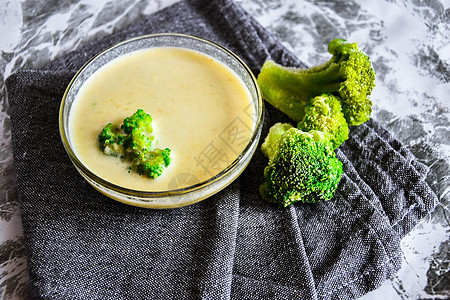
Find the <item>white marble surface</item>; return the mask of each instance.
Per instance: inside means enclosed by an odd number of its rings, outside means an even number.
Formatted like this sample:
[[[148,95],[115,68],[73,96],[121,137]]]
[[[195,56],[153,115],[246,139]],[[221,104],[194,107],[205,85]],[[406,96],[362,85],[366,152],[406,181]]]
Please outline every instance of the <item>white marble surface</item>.
[[[282,42],[307,64],[314,65],[329,58],[325,47],[331,38],[340,37],[356,42],[371,56],[377,75],[377,86],[373,92],[374,109],[373,118],[386,127],[398,138],[423,162],[432,168],[427,180],[441,200],[435,212],[425,219],[402,241],[403,264],[399,273],[363,299],[450,299],[450,220],[450,82],[450,2],[446,0],[324,1],[276,0],[240,0],[239,3],[261,23],[275,34]],[[10,1],[0,0],[0,86],[2,95],[0,117],[0,299],[24,299],[28,277],[22,233],[19,207],[17,201],[11,144],[11,135],[7,101],[3,87],[5,79],[16,70],[27,68],[36,68],[54,58],[171,4],[177,0],[122,1],[104,0],[43,1],[23,0]]]

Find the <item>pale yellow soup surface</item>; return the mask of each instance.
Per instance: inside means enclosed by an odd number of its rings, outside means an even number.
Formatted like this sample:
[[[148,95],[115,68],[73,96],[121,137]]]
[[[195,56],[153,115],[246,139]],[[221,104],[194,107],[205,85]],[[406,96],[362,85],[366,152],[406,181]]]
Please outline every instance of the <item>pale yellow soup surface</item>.
[[[222,63],[196,51],[180,48],[162,47],[145,50],[140,50],[120,57],[107,64],[93,74],[81,88],[70,113],[70,141],[77,156],[88,169],[100,177],[110,182],[130,189],[156,191],[186,187],[209,179],[220,172],[234,161],[247,145],[255,125],[255,111],[249,91],[235,73]],[[153,134],[157,141],[157,148],[171,148],[172,163],[159,178],[152,179],[128,171],[129,164],[115,157],[104,155],[99,149],[98,134],[107,123],[121,124],[124,118],[134,113],[138,109],[143,109],[153,117]]]

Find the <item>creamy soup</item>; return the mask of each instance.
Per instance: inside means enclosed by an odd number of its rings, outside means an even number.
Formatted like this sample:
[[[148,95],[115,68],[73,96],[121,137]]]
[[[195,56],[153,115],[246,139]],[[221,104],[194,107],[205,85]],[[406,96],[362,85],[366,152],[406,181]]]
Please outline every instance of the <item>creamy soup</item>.
[[[181,188],[204,181],[216,175],[235,160],[248,143],[255,124],[255,113],[250,94],[244,84],[233,71],[219,61],[193,50],[167,47],[141,50],[120,57],[107,64],[93,74],[80,89],[70,114],[70,141],[77,156],[89,170],[109,182],[128,188],[141,190],[154,191]],[[162,175],[154,180],[128,171],[129,163],[122,161],[118,158],[105,155],[100,151],[97,138],[100,131],[108,123],[121,124],[124,118],[133,114],[138,109],[143,109],[153,117],[153,134],[157,141],[156,147],[171,149],[172,162]]]

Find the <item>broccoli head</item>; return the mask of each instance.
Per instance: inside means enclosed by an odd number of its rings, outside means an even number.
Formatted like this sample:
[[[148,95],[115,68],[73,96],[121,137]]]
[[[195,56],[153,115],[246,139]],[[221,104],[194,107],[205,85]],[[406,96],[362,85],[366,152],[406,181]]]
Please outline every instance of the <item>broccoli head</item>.
[[[104,154],[119,157],[123,160],[130,162],[130,170],[135,170],[138,174],[146,176],[153,179],[161,175],[167,166],[171,164],[171,159],[170,155],[171,151],[170,148],[160,149],[153,146],[154,136],[150,134],[153,132],[152,123],[152,117],[140,108],[132,115],[124,119],[120,127],[109,123],[102,129],[98,137],[100,149]]]
[[[288,124],[277,123],[271,127],[267,136],[262,146],[262,151],[269,159],[268,165],[264,171],[264,182],[260,187],[260,193],[262,197],[269,201],[285,207],[295,202],[314,203],[323,200],[328,200],[332,198],[340,180],[342,173],[342,164],[336,157],[329,139],[329,135],[319,131],[313,130],[309,132],[305,132]]]
[[[311,101],[305,108],[305,114],[303,120],[297,124],[297,128],[305,132],[313,130],[317,130],[329,134],[330,141],[332,144],[333,149],[335,149],[341,145],[344,141],[348,139],[349,132],[349,128],[345,118],[341,110],[341,105],[338,97],[336,97],[331,94],[322,94],[311,99]]]
[[[111,123],[108,123],[101,131],[98,137],[100,148],[102,152],[108,155],[115,156],[121,156],[124,154],[122,145],[123,141],[123,135],[119,134],[119,128]]]
[[[157,177],[161,175],[165,169],[165,167],[169,165],[171,161],[170,155],[171,151],[169,148],[161,149],[157,148],[147,152],[144,158],[136,161],[136,169],[139,174],[144,175],[148,177],[153,178]]]
[[[329,93],[339,96],[346,121],[350,126],[362,124],[369,119],[372,111],[372,103],[369,97],[375,85],[375,74],[369,57],[360,50],[356,43],[349,43],[343,39],[333,39],[328,46],[328,51],[332,56],[330,60],[321,65],[306,69],[282,66],[269,59],[265,62],[258,77],[258,83],[265,99],[296,122],[300,122],[305,115],[304,107],[309,104],[311,98],[325,93]]]
[[[130,134],[137,129],[140,133],[145,131],[148,133],[152,133],[153,129],[152,128],[152,117],[143,110],[142,109],[138,109],[132,116],[127,117],[123,120],[123,124],[121,126],[125,133]]]

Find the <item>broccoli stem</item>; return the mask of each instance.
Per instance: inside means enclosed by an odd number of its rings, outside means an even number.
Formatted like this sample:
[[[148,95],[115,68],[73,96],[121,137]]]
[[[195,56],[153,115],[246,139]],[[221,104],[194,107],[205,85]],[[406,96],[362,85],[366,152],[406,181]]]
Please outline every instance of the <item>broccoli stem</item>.
[[[343,79],[339,71],[340,66],[331,61],[331,60],[321,65],[306,69],[287,67],[278,64],[268,59],[264,65],[258,77],[258,81],[264,98],[271,104],[287,115],[296,122],[300,122],[303,118],[305,114],[304,108],[310,101],[311,97],[317,96],[324,93],[331,93],[338,92]]]

